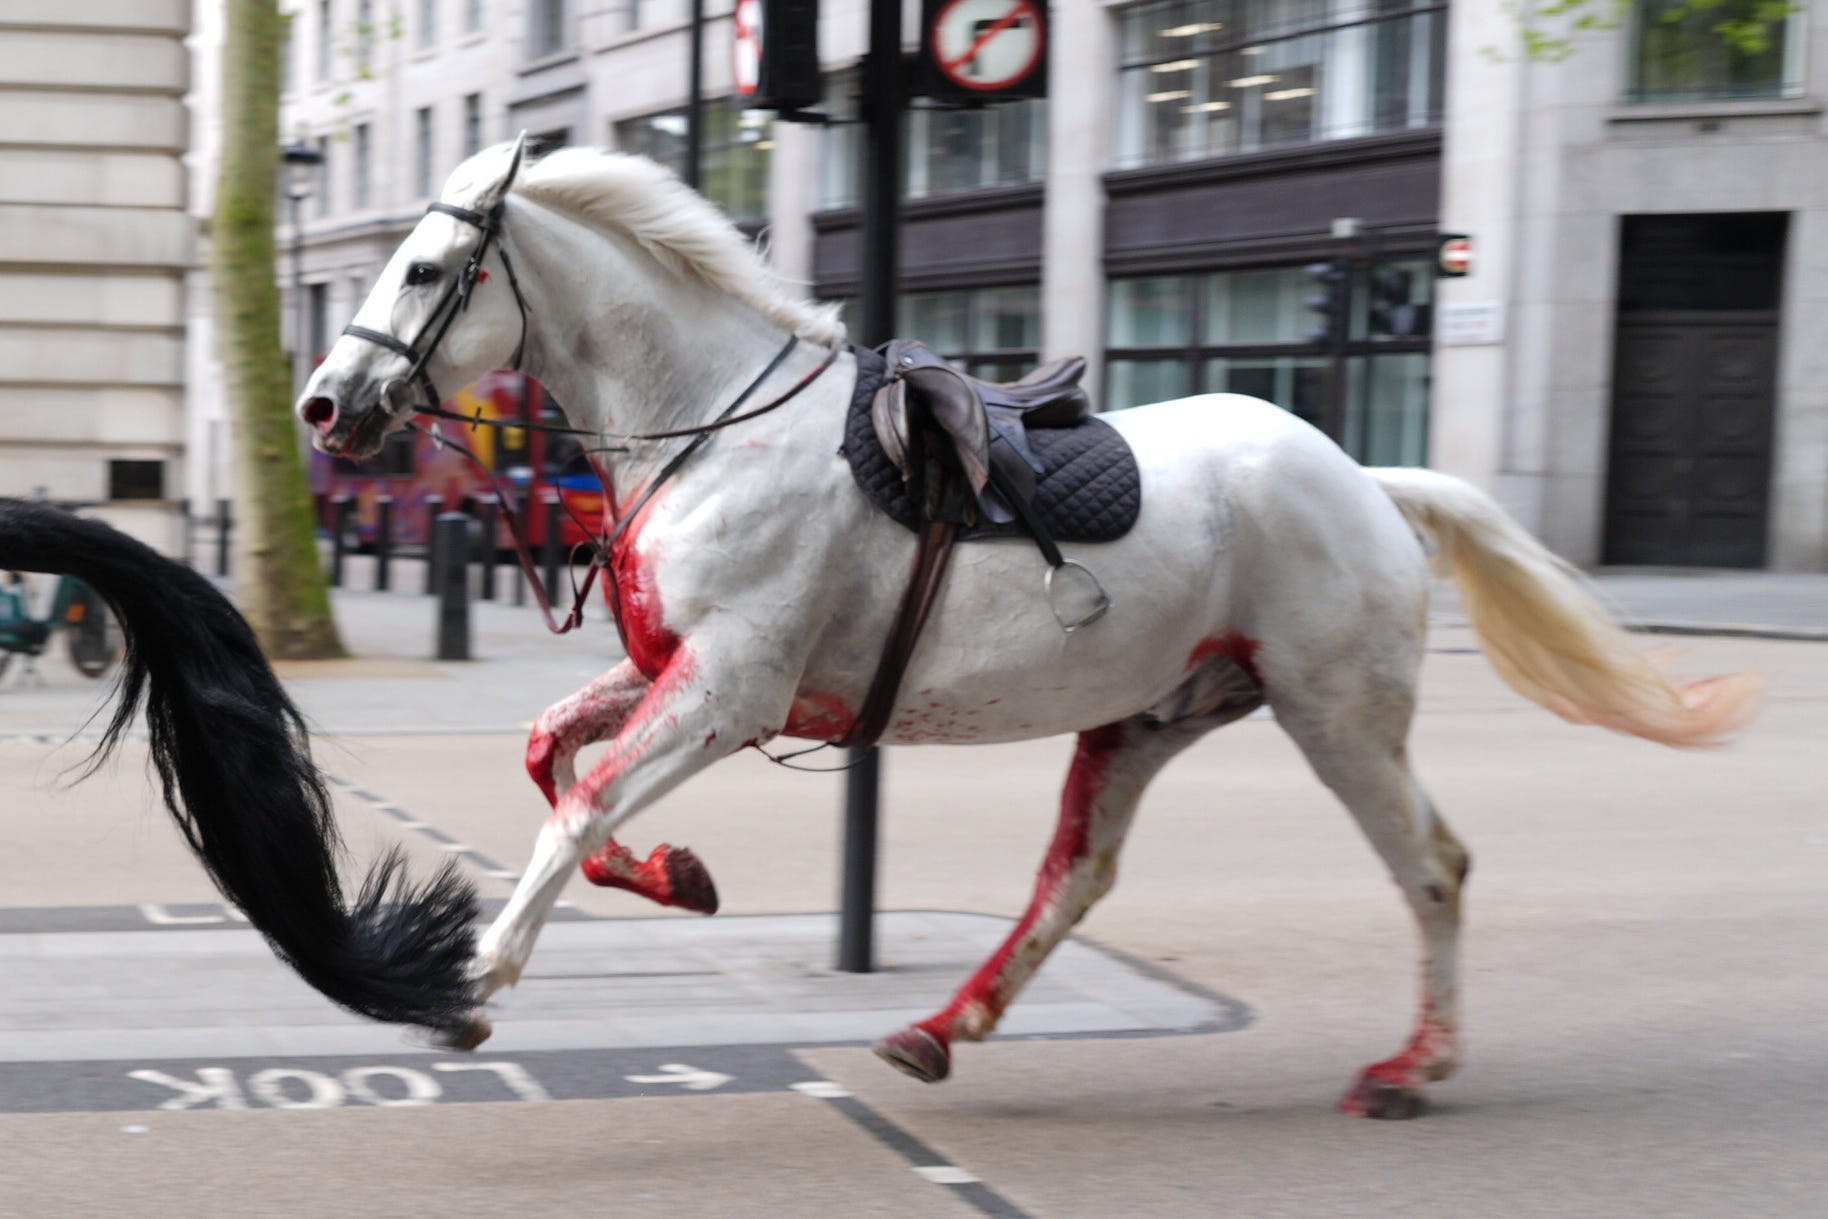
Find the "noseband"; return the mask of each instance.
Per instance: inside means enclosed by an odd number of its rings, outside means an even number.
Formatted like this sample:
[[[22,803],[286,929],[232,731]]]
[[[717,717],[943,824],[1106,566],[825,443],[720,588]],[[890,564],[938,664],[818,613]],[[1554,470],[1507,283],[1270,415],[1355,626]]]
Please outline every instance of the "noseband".
[[[505,199],[483,213],[442,202],[432,202],[425,213],[443,213],[478,228],[483,235],[456,280],[447,288],[429,318],[410,344],[388,333],[350,324],[341,333],[377,344],[406,358],[411,365],[406,378],[425,393],[425,405],[435,406],[442,400],[425,369],[458,314],[467,309],[474,287],[481,281],[485,256],[501,234]],[[528,308],[505,244],[498,249],[521,315],[522,331],[513,356],[511,368],[520,371],[526,341]]]

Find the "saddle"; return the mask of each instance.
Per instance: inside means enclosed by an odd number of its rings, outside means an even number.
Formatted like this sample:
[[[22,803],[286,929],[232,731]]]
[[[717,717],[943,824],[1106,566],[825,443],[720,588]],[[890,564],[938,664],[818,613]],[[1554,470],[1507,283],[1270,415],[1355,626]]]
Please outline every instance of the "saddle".
[[[938,590],[955,542],[974,538],[1028,536],[1048,561],[1044,592],[1063,631],[1071,633],[1098,620],[1111,601],[1090,570],[1062,555],[1056,541],[1113,541],[1128,531],[1140,511],[1140,477],[1133,455],[1117,431],[1095,416],[1081,381],[1086,362],[1078,356],[1054,361],[1009,384],[968,377],[916,340],[895,340],[878,351],[853,347],[859,370],[842,448],[859,486],[872,503],[918,535],[909,582],[869,692],[842,746],[872,745],[887,726],[899,685]],[[1055,578],[1065,570],[1089,587],[1091,609],[1067,616],[1055,599]]]

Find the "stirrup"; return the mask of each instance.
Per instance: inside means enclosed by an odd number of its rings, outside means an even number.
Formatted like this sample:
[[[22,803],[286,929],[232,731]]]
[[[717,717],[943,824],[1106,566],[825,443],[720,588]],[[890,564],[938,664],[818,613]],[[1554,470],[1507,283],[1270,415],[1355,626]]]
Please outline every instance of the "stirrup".
[[[1112,602],[1102,584],[1092,571],[1076,560],[1064,559],[1058,566],[1049,566],[1044,579],[1044,590],[1050,609],[1064,633],[1070,634],[1097,621],[1105,615],[1111,607]],[[1097,595],[1097,605],[1083,617],[1070,622],[1062,614],[1054,593],[1055,574],[1067,568],[1076,569],[1089,579]]]

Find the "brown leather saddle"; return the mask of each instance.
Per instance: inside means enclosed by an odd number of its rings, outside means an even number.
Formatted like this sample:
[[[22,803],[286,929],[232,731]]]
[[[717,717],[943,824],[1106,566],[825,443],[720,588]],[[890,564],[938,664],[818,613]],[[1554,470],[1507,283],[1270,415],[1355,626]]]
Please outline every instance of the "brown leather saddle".
[[[917,533],[917,545],[908,584],[868,695],[849,733],[839,744],[859,747],[874,744],[886,727],[903,674],[932,607],[955,542],[971,537],[1027,536],[1048,561],[1043,591],[1063,631],[1070,633],[1096,622],[1110,606],[1109,598],[1090,570],[1061,554],[1055,538],[1106,542],[1126,533],[1140,508],[1140,480],[1133,457],[1115,430],[1096,418],[1081,382],[1084,358],[1071,357],[1044,365],[1014,383],[991,383],[963,374],[916,340],[896,340],[877,352],[857,348],[859,378],[843,447],[860,487],[874,503]],[[1056,576],[1071,572],[1077,604],[1067,613],[1056,599]]]

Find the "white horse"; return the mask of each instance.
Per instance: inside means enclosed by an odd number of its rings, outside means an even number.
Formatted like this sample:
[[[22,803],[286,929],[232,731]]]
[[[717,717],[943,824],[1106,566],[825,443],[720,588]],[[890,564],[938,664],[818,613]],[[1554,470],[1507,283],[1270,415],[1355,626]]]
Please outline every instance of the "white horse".
[[[1458,904],[1469,860],[1411,772],[1405,747],[1424,647],[1431,543],[1501,674],[1517,690],[1564,717],[1680,746],[1713,743],[1745,721],[1757,684],[1740,676],[1677,687],[1647,661],[1568,570],[1472,485],[1428,471],[1362,469],[1321,433],[1276,406],[1238,395],[1207,395],[1103,415],[1135,449],[1145,493],[1139,521],[1120,542],[1068,548],[1101,576],[1116,602],[1097,624],[1064,634],[1039,589],[1040,557],[1020,541],[962,545],[907,673],[884,744],[990,743],[1078,733],[1057,827],[1029,907],[1003,944],[941,1011],[878,1042],[877,1053],[919,1079],[944,1078],[954,1040],[981,1041],[1051,951],[1114,881],[1118,852],[1145,786],[1170,758],[1210,731],[1266,703],[1379,851],[1420,925],[1422,1014],[1404,1050],[1364,1070],[1341,1103],[1348,1113],[1407,1117],[1456,1065]],[[710,764],[775,736],[836,741],[850,726],[873,676],[910,564],[914,535],[866,503],[838,449],[857,364],[848,351],[781,408],[718,433],[660,485],[684,438],[637,444],[598,457],[614,517],[636,513],[614,544],[610,570],[628,659],[538,719],[527,763],[554,806],[511,900],[477,946],[478,999],[518,981],[552,905],[575,870],[677,904],[709,908],[708,880],[689,855],[663,847],[640,863],[611,838],[625,821]],[[769,400],[812,373],[844,336],[832,312],[793,299],[715,209],[649,160],[567,149],[521,169],[519,145],[486,149],[455,170],[439,205],[412,231],[304,391],[297,408],[325,452],[366,458],[420,406],[514,360],[551,389],[575,427],[614,437],[706,424],[748,385],[792,335],[802,339],[748,401]],[[584,776],[575,771],[578,750],[603,739],[608,751]],[[479,1007],[463,1044],[480,1041],[490,1029]],[[459,287],[479,250],[473,292]]]

